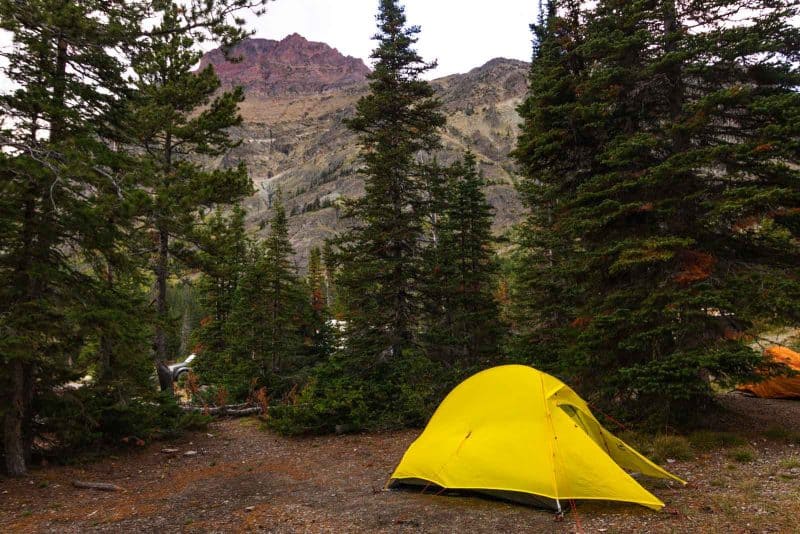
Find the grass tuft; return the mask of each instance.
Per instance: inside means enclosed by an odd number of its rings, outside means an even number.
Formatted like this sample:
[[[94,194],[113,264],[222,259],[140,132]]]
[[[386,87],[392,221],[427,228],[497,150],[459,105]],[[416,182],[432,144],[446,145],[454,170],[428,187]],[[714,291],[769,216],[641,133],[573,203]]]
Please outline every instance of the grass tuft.
[[[788,458],[781,460],[779,465],[783,469],[788,470],[798,468],[800,468],[800,458],[791,457],[793,458]]]
[[[728,458],[729,458],[739,463],[748,463],[754,461],[756,456],[755,452],[752,448],[746,446],[742,447],[738,447],[730,450],[727,454]]]
[[[692,458],[693,454],[691,446],[688,440],[684,436],[670,435],[660,435],[655,437],[652,443],[653,450],[652,454],[654,459],[660,463],[668,459],[683,460],[688,460]]]
[[[746,445],[747,441],[743,437],[731,432],[717,432],[704,430],[692,433],[688,438],[693,449],[699,452],[706,452],[721,448],[727,448]]]
[[[783,427],[775,426],[763,431],[763,436],[771,440],[791,443],[800,444],[800,432]]]

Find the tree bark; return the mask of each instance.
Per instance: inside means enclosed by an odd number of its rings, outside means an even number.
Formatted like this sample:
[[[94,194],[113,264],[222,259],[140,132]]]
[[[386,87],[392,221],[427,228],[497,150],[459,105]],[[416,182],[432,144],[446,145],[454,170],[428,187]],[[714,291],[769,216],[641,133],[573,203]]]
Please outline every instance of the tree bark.
[[[167,291],[169,234],[164,228],[160,228],[158,254],[156,268],[156,298],[157,318],[154,343],[155,355],[155,362],[158,374],[161,390],[172,392],[172,378],[165,363],[168,359],[166,333],[164,327],[167,320]]]
[[[18,360],[13,360],[10,364],[10,371],[12,386],[10,406],[5,416],[4,425],[4,443],[5,465],[7,474],[11,476],[23,476],[27,474],[24,432],[23,425],[27,410],[25,401],[27,397],[25,390],[25,385],[26,364]]]
[[[55,111],[51,118],[50,137],[50,142],[59,142],[64,138],[65,130],[64,115],[66,92],[66,69],[68,61],[68,44],[63,34],[60,33],[57,42],[57,51],[55,69],[55,78],[53,84],[53,97]]]

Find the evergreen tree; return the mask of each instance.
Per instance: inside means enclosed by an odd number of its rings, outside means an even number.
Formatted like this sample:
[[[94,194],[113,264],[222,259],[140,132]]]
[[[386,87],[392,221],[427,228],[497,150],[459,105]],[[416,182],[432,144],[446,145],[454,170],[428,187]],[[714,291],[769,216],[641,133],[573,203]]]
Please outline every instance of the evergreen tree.
[[[575,280],[581,278],[583,267],[580,242],[562,228],[557,216],[567,200],[574,197],[582,182],[592,175],[595,158],[593,116],[601,110],[580,98],[581,87],[588,73],[582,48],[585,38],[585,26],[579,3],[550,1],[540,6],[539,22],[532,26],[534,37],[534,55],[529,76],[529,93],[518,109],[523,122],[514,155],[524,176],[517,186],[523,202],[529,209],[526,219],[517,228],[517,249],[512,256],[513,300],[511,313],[513,337],[511,345],[513,355],[544,369],[555,371],[579,365],[568,360],[575,354],[566,349],[565,341],[576,334],[571,325],[582,297]]]
[[[435,238],[426,251],[430,286],[426,292],[429,304],[425,330],[426,346],[429,357],[465,367],[484,366],[499,358],[498,349],[502,331],[499,319],[499,312],[493,294],[494,278],[497,266],[491,245],[493,238],[491,231],[493,212],[483,193],[485,182],[478,170],[475,156],[469,151],[463,160],[452,165],[439,185],[430,189],[435,192],[429,197],[445,196],[431,211]]]
[[[308,273],[306,279],[310,304],[308,311],[308,333],[311,337],[308,341],[309,363],[313,365],[324,361],[332,352],[334,345],[334,332],[329,322],[331,318],[327,297],[328,291],[325,270],[322,264],[322,253],[317,246],[310,251],[308,265]]]
[[[326,240],[322,250],[321,257],[323,269],[324,289],[324,297],[328,307],[334,317],[338,317],[342,314],[336,286],[336,273],[338,269],[338,260],[333,247],[330,241]]]
[[[3,450],[8,474],[19,475],[25,472],[33,443],[35,422],[47,421],[52,435],[66,438],[102,434],[104,423],[93,411],[83,432],[74,414],[92,412],[89,402],[131,399],[134,389],[145,387],[150,373],[130,372],[141,363],[140,341],[146,328],[147,314],[142,313],[136,259],[140,227],[133,222],[142,205],[140,174],[127,151],[127,105],[132,91],[126,75],[130,54],[146,45],[149,32],[142,24],[160,9],[164,2],[35,0],[30,2],[0,1],[0,27],[12,36],[12,46],[2,53],[7,64],[3,72],[16,86],[0,96],[3,121],[0,125],[0,173],[4,177],[0,217],[0,255],[2,358],[0,409],[4,431]],[[178,31],[190,29],[230,42],[243,35],[237,25],[227,23],[232,12],[251,3],[244,0],[191,2],[186,8],[186,25]],[[53,387],[92,371],[96,382],[76,396],[88,402],[58,414],[41,412],[64,400],[52,394]]]
[[[8,64],[4,72],[18,86],[0,97],[1,114],[9,120],[2,125],[0,172],[3,176],[2,233],[0,248],[0,304],[2,408],[6,472],[12,475],[24,475],[33,444],[34,401],[52,386],[66,380],[75,372],[72,368],[82,335],[97,328],[87,321],[89,308],[102,306],[109,294],[84,263],[102,257],[110,261],[122,233],[112,213],[125,211],[128,201],[124,193],[129,184],[125,171],[126,158],[103,142],[119,124],[121,103],[127,92],[123,75],[125,64],[110,51],[138,28],[139,4],[116,2],[70,2],[43,0],[35,2],[0,1],[0,28],[10,33],[14,43],[3,55]],[[116,320],[106,315],[105,327]]]
[[[336,255],[326,254],[327,271],[335,270],[336,307],[341,306],[345,326],[340,348],[313,371],[296,404],[271,412],[273,425],[285,432],[321,432],[343,429],[395,427],[421,423],[429,415],[439,384],[436,367],[419,351],[425,280],[423,256],[428,204],[426,185],[432,169],[427,157],[439,146],[439,128],[445,123],[432,87],[419,77],[435,65],[425,63],[413,48],[420,28],[406,25],[404,10],[396,0],[380,0],[378,17],[378,45],[371,57],[377,60],[370,78],[370,93],[359,100],[355,115],[347,124],[359,137],[362,174],[365,179],[365,195],[351,203],[346,211],[354,226],[335,241]]]
[[[800,258],[797,242],[798,186],[797,117],[800,107],[798,57],[800,31],[790,23],[798,12],[798,2],[713,1],[678,3],[673,0],[639,3],[608,0],[585,12],[585,40],[577,50],[584,63],[592,66],[575,90],[576,100],[587,112],[579,123],[591,132],[586,169],[592,170],[563,194],[549,226],[562,243],[574,243],[559,272],[579,294],[561,325],[570,320],[574,335],[560,334],[562,363],[572,363],[566,371],[580,375],[582,385],[599,389],[608,401],[623,401],[636,409],[632,415],[677,418],[711,397],[710,376],[723,383],[748,375],[761,358],[746,340],[766,325],[797,325],[800,288],[794,272]],[[529,168],[553,166],[543,154],[558,131],[542,122],[527,125],[517,154]],[[565,186],[572,177],[529,173],[527,187],[544,191]],[[559,296],[560,285],[547,275],[534,287],[551,298]]]
[[[308,334],[307,316],[310,302],[298,277],[292,259],[294,252],[288,236],[288,224],[284,207],[279,197],[273,204],[273,214],[267,239],[253,248],[251,263],[242,275],[235,295],[233,308],[225,327],[229,348],[229,365],[231,372],[226,381],[235,396],[242,397],[249,392],[251,378],[256,380],[255,386],[265,386],[274,394],[285,392],[294,381],[295,375],[307,362],[306,338]]]
[[[252,244],[245,231],[245,211],[237,206],[226,216],[220,208],[216,210],[213,215],[205,217],[194,232],[197,249],[191,264],[202,273],[198,286],[201,294],[201,304],[205,312],[199,328],[194,334],[195,350],[203,356],[196,361],[195,370],[211,381],[223,371],[217,367],[222,363],[222,356],[228,349],[228,342],[225,332],[225,326],[230,316],[236,291],[243,272],[248,268],[249,256]]]
[[[499,319],[499,311],[493,295],[497,265],[494,252],[491,246],[494,240],[492,233],[493,210],[486,199],[483,190],[486,184],[478,169],[474,154],[468,152],[463,161],[455,164],[451,170],[454,182],[451,188],[452,198],[445,214],[447,230],[443,240],[452,242],[444,246],[453,250],[454,276],[449,282],[455,298],[452,317],[453,341],[452,345],[467,363],[473,365],[486,365],[499,356],[497,352],[502,336],[502,329]]]
[[[308,266],[307,282],[311,296],[311,302],[312,308],[320,311],[327,307],[327,301],[325,285],[325,276],[322,264],[322,255],[319,247],[313,247],[309,253]]]
[[[444,123],[433,88],[419,76],[436,66],[424,62],[413,48],[420,28],[406,25],[404,10],[396,0],[381,0],[378,17],[378,46],[370,56],[378,61],[370,76],[370,93],[359,100],[355,116],[347,124],[359,136],[366,193],[350,206],[347,214],[357,225],[342,237],[339,243],[341,258],[340,286],[347,296],[348,346],[354,354],[370,359],[398,357],[406,350],[415,347],[420,307],[421,251],[424,211],[423,175],[427,166],[420,158],[439,146],[439,129]]]
[[[161,24],[152,32],[146,47],[135,57],[132,65],[137,77],[136,98],[131,109],[132,142],[142,149],[141,167],[143,180],[151,197],[151,209],[144,223],[151,229],[154,243],[153,268],[155,279],[155,303],[157,318],[154,340],[154,356],[159,372],[162,389],[171,390],[171,379],[165,371],[164,362],[169,359],[166,330],[169,319],[167,307],[167,289],[170,275],[175,273],[185,255],[191,252],[193,227],[203,209],[217,205],[232,203],[251,193],[252,183],[243,165],[224,169],[209,169],[198,157],[222,155],[238,144],[229,137],[229,129],[241,123],[237,107],[244,97],[240,87],[217,95],[220,83],[211,65],[196,73],[192,70],[202,55],[195,47],[197,37],[193,33],[178,31],[189,23],[186,12],[179,4],[170,2],[163,7]]]

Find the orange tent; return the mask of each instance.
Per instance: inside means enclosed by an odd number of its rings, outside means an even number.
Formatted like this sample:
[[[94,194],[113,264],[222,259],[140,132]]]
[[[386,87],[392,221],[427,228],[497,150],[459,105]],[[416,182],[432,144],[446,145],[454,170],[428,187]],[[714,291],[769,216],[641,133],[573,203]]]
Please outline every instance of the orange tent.
[[[758,397],[767,398],[800,398],[800,375],[793,376],[778,376],[758,383],[742,385],[737,388],[739,390],[749,392]],[[800,372],[800,354],[786,347],[780,346],[773,346],[765,350],[765,355],[771,358],[775,363],[783,363],[795,371]]]

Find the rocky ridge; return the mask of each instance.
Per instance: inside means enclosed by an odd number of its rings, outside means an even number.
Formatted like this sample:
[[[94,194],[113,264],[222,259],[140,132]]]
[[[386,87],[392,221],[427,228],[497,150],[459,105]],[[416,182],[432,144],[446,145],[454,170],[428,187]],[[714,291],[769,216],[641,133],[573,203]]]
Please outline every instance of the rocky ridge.
[[[343,125],[343,119],[353,114],[356,101],[367,92],[366,67],[361,61],[343,56],[334,49],[321,43],[311,43],[296,34],[281,41],[248,40],[235,49],[242,57],[241,63],[226,63],[221,51],[215,50],[204,57],[203,64],[214,63],[224,86],[242,84],[247,96],[240,108],[245,122],[234,133],[243,143],[216,163],[223,165],[234,165],[241,161],[247,162],[257,192],[245,202],[250,227],[257,233],[266,232],[272,202],[280,189],[289,214],[290,235],[297,252],[297,263],[304,268],[309,250],[349,224],[341,216],[342,199],[363,194],[363,182],[358,173],[358,139]],[[528,64],[520,61],[498,58],[468,72],[445,77],[432,81],[448,120],[442,132],[443,148],[437,156],[442,164],[453,161],[469,149],[477,155],[483,173],[489,181],[486,193],[496,212],[495,230],[499,235],[521,217],[522,209],[513,186],[516,177],[514,164],[508,155],[515,143],[520,119],[516,110],[526,91]]]

